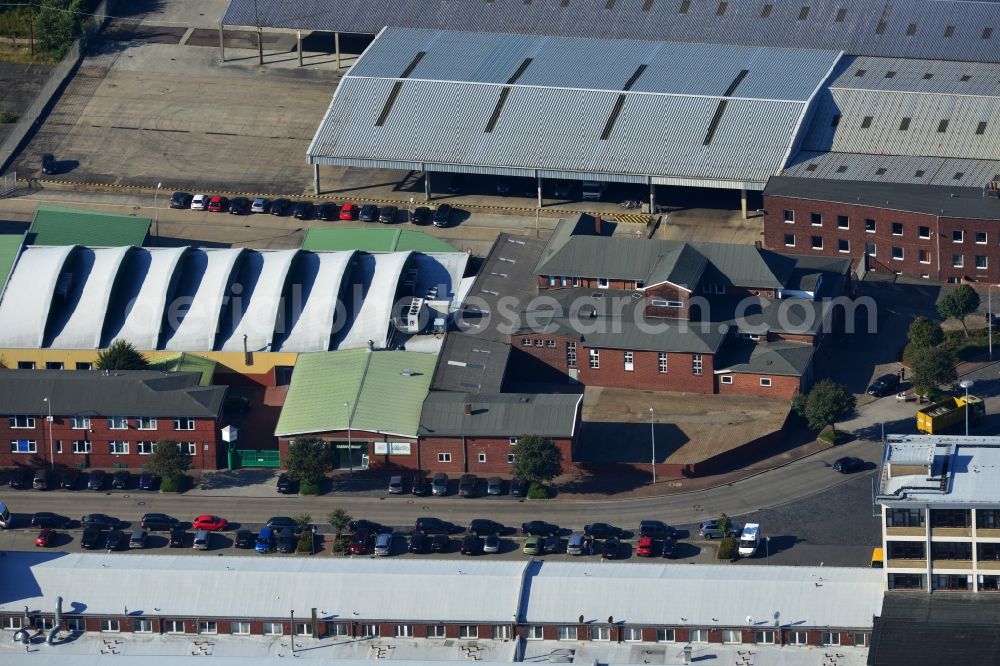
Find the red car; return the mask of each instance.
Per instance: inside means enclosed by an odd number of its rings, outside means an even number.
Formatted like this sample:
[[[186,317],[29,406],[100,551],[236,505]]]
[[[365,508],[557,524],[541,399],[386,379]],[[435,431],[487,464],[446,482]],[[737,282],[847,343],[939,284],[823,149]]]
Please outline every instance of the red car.
[[[206,209],[210,212],[225,212],[228,208],[228,201],[226,197],[216,195],[211,198]]]
[[[42,529],[36,538],[35,543],[36,547],[47,547],[51,546],[57,533],[53,530],[49,529]]]
[[[339,220],[349,221],[354,219],[357,211],[357,207],[352,203],[345,203],[341,208],[339,214]]]
[[[359,529],[353,534],[349,544],[349,552],[353,555],[362,555],[367,554],[369,542],[369,532],[363,529]]]
[[[218,516],[210,515],[200,515],[194,519],[192,526],[194,530],[217,531],[221,531],[226,529],[228,523],[226,519]]]
[[[648,536],[644,536],[639,539],[637,546],[636,553],[639,556],[652,556],[654,553],[654,541],[652,537]]]

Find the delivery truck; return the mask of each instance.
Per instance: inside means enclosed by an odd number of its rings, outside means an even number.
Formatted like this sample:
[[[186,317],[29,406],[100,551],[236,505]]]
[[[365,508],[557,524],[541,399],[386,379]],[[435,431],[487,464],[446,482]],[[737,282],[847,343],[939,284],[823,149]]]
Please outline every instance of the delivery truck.
[[[952,426],[965,423],[967,407],[969,411],[969,423],[976,423],[985,413],[985,406],[983,401],[980,397],[969,395],[970,396],[951,397],[931,404],[917,411],[917,429],[928,434],[937,434]]]

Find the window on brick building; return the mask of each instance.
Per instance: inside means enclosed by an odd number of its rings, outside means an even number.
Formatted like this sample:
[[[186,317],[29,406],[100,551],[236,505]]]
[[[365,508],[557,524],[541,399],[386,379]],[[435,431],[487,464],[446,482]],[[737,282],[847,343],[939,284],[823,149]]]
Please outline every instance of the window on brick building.
[[[597,283],[598,281],[598,288],[606,289],[609,288],[609,280],[606,278],[598,278]]]
[[[986,270],[988,267],[988,261],[987,256],[981,255],[975,255],[975,266],[977,270]]]
[[[195,430],[194,419],[187,417],[177,417],[173,419],[173,425],[175,430]]]
[[[11,416],[9,419],[9,428],[14,429],[31,429],[36,427],[36,419],[32,416]]]
[[[112,633],[120,631],[120,623],[118,619],[113,619],[107,618],[100,621],[100,631],[105,632],[110,632]]]
[[[725,644],[738,644],[742,643],[742,630],[735,629],[722,630],[722,642]]]
[[[82,440],[74,440],[72,447],[72,453],[77,454],[88,454],[92,452],[92,444],[90,441]]]
[[[89,430],[91,426],[91,421],[90,417],[72,416],[74,417],[70,417],[70,425],[71,429],[80,429]]]
[[[633,371],[634,367],[634,353],[631,351],[624,351],[624,371]]]
[[[694,354],[692,357],[692,374],[696,376],[702,375],[703,369],[703,360],[702,355],[698,354]]]
[[[459,625],[459,639],[474,639],[478,638],[478,625]]]
[[[789,644],[794,645],[807,645],[808,642],[807,633],[806,631],[798,630],[789,631]]]
[[[689,629],[689,642],[696,643],[705,643],[709,642],[709,633],[707,629]]]
[[[518,441],[518,437],[509,437],[509,445],[513,446],[517,445]]]
[[[987,232],[977,231],[979,232],[975,232],[975,244],[987,244]]]
[[[487,462],[487,458],[486,453],[479,453],[478,456],[478,462],[481,463],[485,463]]]
[[[217,622],[210,620],[200,620],[198,623],[198,634],[218,634],[217,626]]]
[[[599,350],[593,349],[588,350],[589,362],[589,367],[592,369],[599,369],[600,365],[600,357]]]
[[[769,387],[773,384],[771,378],[770,378],[763,377],[759,379],[760,386],[765,387]]]
[[[541,339],[536,339],[534,342],[534,346],[538,347],[542,347],[545,345],[545,341]]]
[[[795,219],[795,215],[793,210],[784,210],[783,215],[784,222],[789,223],[794,223]]]
[[[10,452],[18,454],[33,454],[37,453],[37,444],[36,440],[19,439],[17,440],[10,440]]]
[[[425,638],[446,638],[446,632],[445,625],[427,625],[425,628]]]
[[[640,642],[643,640],[642,635],[642,631],[640,627],[624,627],[622,631],[623,633],[623,640],[627,642]]]
[[[660,628],[656,630],[656,642],[675,642],[675,630],[673,629]]]
[[[733,376],[731,375],[722,375],[720,378],[720,383],[723,384],[733,384]]]
[[[876,221],[868,217],[865,221],[865,231],[868,233],[876,233]]]
[[[658,352],[658,373],[668,373],[668,357],[666,352]]]
[[[413,626],[406,624],[394,625],[394,637],[413,637]]]
[[[529,338],[522,338],[521,341],[522,346],[532,346],[532,340]]]
[[[452,457],[451,453],[438,453],[437,458],[438,462],[447,463],[452,461]]]
[[[528,625],[525,630],[525,638],[528,640],[543,640],[543,627],[539,625]]]
[[[279,622],[264,622],[262,626],[262,633],[265,635],[283,635],[283,623]],[[371,625],[362,625],[363,628]]]
[[[129,444],[127,441],[115,440],[109,442],[109,453],[112,455],[127,455],[129,451]]]
[[[107,425],[108,429],[116,430],[121,429],[123,430],[128,428],[128,419],[125,417],[120,417],[117,416],[113,417],[109,417],[107,420]]]
[[[378,624],[362,624],[360,628],[362,637],[380,637],[380,628]]]
[[[495,640],[509,640],[511,637],[510,625],[494,625],[492,631],[492,638]]]
[[[929,264],[931,261],[931,256],[929,251],[925,250],[919,250],[918,253],[919,262],[923,264]]]
[[[868,634],[860,632],[856,632],[852,634],[852,642],[855,646],[859,646],[859,647],[868,645]]]
[[[964,231],[957,229],[952,231],[952,241],[955,243],[960,243],[964,242]]]
[[[754,632],[754,639],[756,644],[775,644],[775,632],[771,630],[759,630]]]
[[[954,254],[952,257],[952,266],[955,268],[960,268],[964,267],[964,255],[958,254]]]
[[[900,246],[893,245],[891,255],[893,260],[904,260],[904,249]]]
[[[577,367],[577,348],[575,342],[566,342],[566,354],[567,366],[572,369]]]
[[[876,243],[866,243],[866,254],[869,256],[876,256],[877,247]]]
[[[845,215],[837,215],[837,227],[841,229],[849,229],[849,217]]]
[[[902,236],[904,232],[903,231],[903,224],[900,222],[892,222],[891,225],[891,231],[892,235],[897,236]]]
[[[840,645],[840,632],[822,632],[821,641],[822,645],[829,646],[836,646]]]
[[[822,226],[822,213],[811,212],[810,215],[810,221],[811,225],[816,226]]]
[[[137,454],[142,455],[151,455],[155,451],[156,447],[156,442],[152,441],[140,441],[136,443],[136,450]]]
[[[823,238],[819,236],[811,236],[811,245],[812,249],[817,250],[823,250]]]
[[[557,640],[577,640],[577,626],[559,626],[557,629]]]
[[[795,234],[784,234],[784,242],[785,246],[791,247],[795,247]]]
[[[848,239],[838,239],[838,252],[843,253],[850,253],[850,244]]]
[[[507,463],[513,465],[515,461],[516,454],[511,453],[507,453]]]
[[[234,621],[230,623],[230,633],[233,635],[250,635],[250,621]]]
[[[590,640],[595,641],[610,641],[610,627],[604,626],[592,626],[590,629]]]
[[[154,417],[136,417],[136,425],[137,429],[142,430],[155,430],[157,427],[157,419]]]
[[[923,239],[930,239],[930,231],[929,227],[925,226],[918,226],[918,238]]]
[[[557,345],[555,340],[546,340],[545,343],[547,348],[556,348]]]

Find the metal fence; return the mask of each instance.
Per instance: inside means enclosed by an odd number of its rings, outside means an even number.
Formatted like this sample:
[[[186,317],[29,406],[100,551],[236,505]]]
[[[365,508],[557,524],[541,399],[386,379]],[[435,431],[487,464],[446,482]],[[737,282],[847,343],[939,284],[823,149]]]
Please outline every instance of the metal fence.
[[[12,192],[16,189],[16,172],[11,172],[0,177],[0,198]]]
[[[233,452],[233,459],[232,464],[234,468],[280,468],[280,462],[279,451],[275,450],[245,450],[235,449]]]

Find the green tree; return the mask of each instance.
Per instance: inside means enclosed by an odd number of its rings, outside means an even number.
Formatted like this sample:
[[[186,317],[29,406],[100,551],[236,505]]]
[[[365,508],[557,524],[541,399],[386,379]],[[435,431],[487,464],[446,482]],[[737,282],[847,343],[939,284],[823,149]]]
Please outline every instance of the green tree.
[[[345,529],[352,518],[343,508],[338,507],[328,513],[327,518],[328,522],[334,529],[337,535],[338,535]]]
[[[965,322],[966,317],[976,311],[980,305],[980,296],[974,289],[967,284],[963,284],[954,289],[940,300],[936,308],[942,317],[957,319],[962,325],[967,338],[969,336],[969,332]]]
[[[127,340],[117,339],[112,342],[108,349],[99,352],[96,364],[97,370],[144,370],[150,367],[148,360]]]
[[[513,474],[526,482],[544,484],[562,474],[562,453],[549,439],[534,435],[527,435],[519,438],[516,446],[513,467]]]
[[[289,444],[284,466],[291,478],[307,484],[319,484],[323,478],[330,459],[330,451],[325,441],[315,438],[301,438],[293,441]]]
[[[939,323],[926,317],[916,317],[909,327],[907,336],[913,350],[934,347],[942,343],[944,339],[944,333]]]
[[[793,409],[801,416],[806,419],[810,427],[816,429],[822,429],[828,425],[835,430],[834,426],[836,422],[845,419],[854,413],[856,405],[856,398],[844,385],[836,383],[830,379],[823,379],[815,384],[810,392],[804,395],[797,396],[793,401]]]
[[[300,528],[304,530],[309,528],[311,523],[312,518],[310,514],[304,513],[303,514],[299,514],[293,517],[293,519],[297,524]]]
[[[155,449],[149,457],[145,465],[147,470],[161,477],[164,488],[177,487],[185,472],[190,468],[191,458],[186,448],[182,448],[176,440],[164,440],[157,443]]]
[[[957,379],[954,359],[951,353],[942,347],[917,350],[912,356],[910,363],[913,374],[912,382],[915,390],[918,394],[925,395],[942,384],[950,383]]]
[[[80,0],[40,0],[38,4],[38,11],[35,17],[35,33],[38,45],[43,50],[49,52],[54,58],[61,58],[70,47],[76,36],[79,25],[77,12],[81,10]]]

